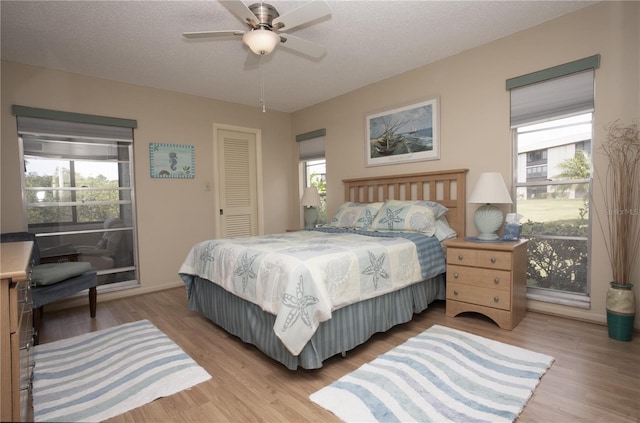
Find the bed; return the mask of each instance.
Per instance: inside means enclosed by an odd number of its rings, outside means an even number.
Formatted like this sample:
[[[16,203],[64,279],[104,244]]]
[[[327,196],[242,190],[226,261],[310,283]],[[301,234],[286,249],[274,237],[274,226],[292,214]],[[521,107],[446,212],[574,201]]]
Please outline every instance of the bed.
[[[324,360],[337,354],[343,354],[368,340],[374,333],[386,331],[396,325],[411,320],[414,314],[424,311],[432,301],[445,299],[444,256],[440,240],[465,232],[465,190],[466,168],[446,171],[343,180],[345,201],[328,224],[316,229],[246,238],[208,240],[194,244],[178,273],[187,286],[188,307],[292,370],[321,368]]]

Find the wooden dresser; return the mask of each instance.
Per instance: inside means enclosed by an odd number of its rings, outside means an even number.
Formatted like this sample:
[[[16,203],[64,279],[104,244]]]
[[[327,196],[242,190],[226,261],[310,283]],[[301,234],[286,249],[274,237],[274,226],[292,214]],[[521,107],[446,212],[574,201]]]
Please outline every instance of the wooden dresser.
[[[0,304],[0,421],[25,421],[30,418],[31,411],[31,379],[33,367],[31,361],[31,348],[33,344],[33,336],[30,277],[30,262],[33,243],[29,241],[0,243],[0,267],[1,279]]]
[[[513,330],[526,314],[526,296],[527,240],[508,242],[471,242],[458,239],[443,242],[447,249],[446,298],[446,316],[455,316],[463,312],[477,312],[490,318],[504,329]]]

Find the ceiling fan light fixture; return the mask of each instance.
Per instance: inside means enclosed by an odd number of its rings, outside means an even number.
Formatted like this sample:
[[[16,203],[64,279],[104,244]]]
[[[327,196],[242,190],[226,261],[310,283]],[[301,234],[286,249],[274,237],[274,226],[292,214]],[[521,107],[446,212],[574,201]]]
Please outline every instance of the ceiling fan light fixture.
[[[245,33],[243,37],[243,41],[255,54],[262,55],[266,55],[271,53],[280,40],[280,37],[272,30],[258,28]]]

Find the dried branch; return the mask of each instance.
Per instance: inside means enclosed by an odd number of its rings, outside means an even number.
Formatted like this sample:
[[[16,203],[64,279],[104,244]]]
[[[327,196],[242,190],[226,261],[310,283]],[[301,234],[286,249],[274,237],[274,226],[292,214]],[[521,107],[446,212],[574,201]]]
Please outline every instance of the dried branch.
[[[614,281],[620,284],[629,284],[634,263],[640,250],[640,130],[637,124],[623,125],[617,120],[605,126],[606,138],[599,149],[609,160],[604,179],[600,178],[600,186],[603,192],[607,225],[603,225],[600,215],[596,210],[597,219],[604,236],[608,256],[612,269]]]

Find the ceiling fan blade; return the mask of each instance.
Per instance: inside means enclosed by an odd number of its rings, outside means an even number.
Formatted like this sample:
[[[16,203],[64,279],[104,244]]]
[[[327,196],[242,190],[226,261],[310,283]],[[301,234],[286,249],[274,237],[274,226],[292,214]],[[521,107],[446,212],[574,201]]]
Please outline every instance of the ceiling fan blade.
[[[259,23],[259,19],[256,16],[242,1],[236,0],[221,0],[220,3],[227,8],[227,9],[244,23],[250,25],[254,27]]]
[[[302,6],[274,19],[272,24],[275,29],[280,30],[289,31],[297,27],[318,19],[331,15],[331,11],[327,3],[323,0],[312,0]]]
[[[215,37],[227,36],[231,35],[240,36],[244,35],[245,31],[239,30],[222,30],[220,31],[211,31],[191,32],[187,32],[183,33],[183,37],[190,39],[208,38]]]
[[[326,49],[322,45],[312,42],[305,40],[301,38],[290,35],[290,34],[281,33],[277,35],[279,35],[281,39],[280,45],[284,47],[308,56],[315,58],[320,58],[326,53]]]

